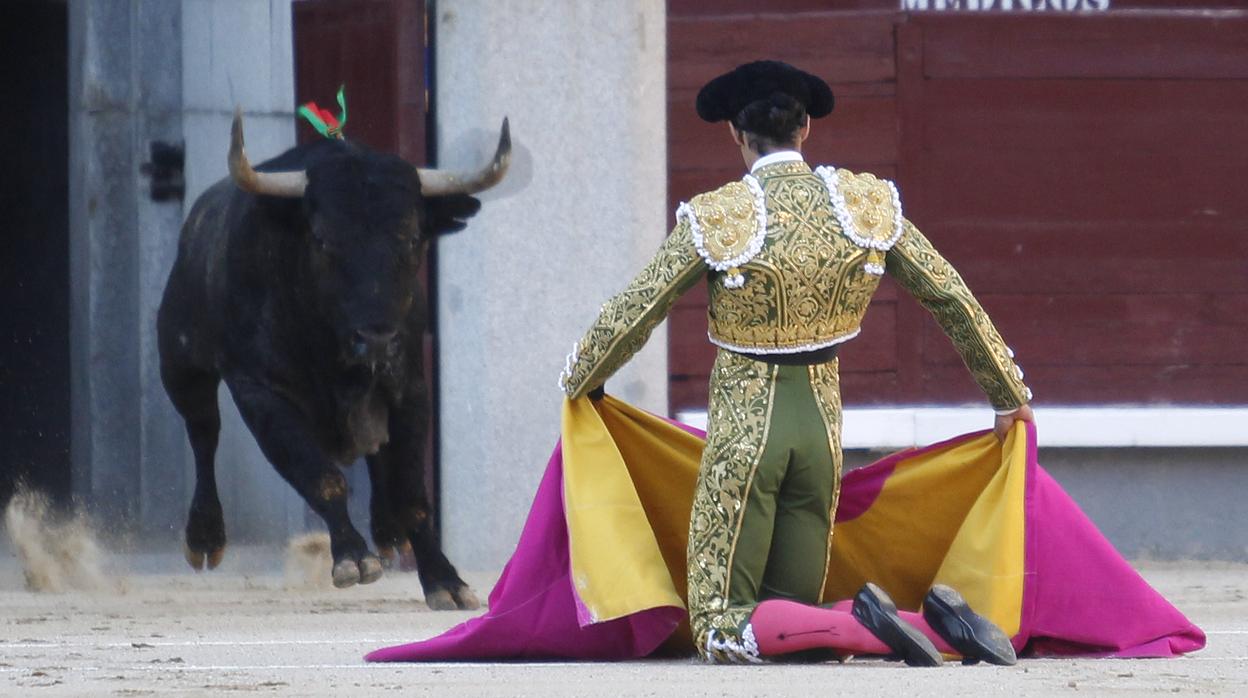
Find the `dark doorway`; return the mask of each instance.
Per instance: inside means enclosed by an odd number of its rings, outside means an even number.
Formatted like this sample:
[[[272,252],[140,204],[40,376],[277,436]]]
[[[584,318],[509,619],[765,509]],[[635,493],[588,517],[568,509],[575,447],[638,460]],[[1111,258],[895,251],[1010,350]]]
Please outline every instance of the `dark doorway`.
[[[67,14],[65,2],[6,2],[0,27],[0,71],[5,75],[9,106],[0,111],[0,132],[5,136],[5,184],[0,189],[0,220],[4,221],[0,238],[0,391],[0,506],[7,502],[19,480],[50,494],[55,501],[67,502],[70,492],[69,300],[68,291],[68,129]]]

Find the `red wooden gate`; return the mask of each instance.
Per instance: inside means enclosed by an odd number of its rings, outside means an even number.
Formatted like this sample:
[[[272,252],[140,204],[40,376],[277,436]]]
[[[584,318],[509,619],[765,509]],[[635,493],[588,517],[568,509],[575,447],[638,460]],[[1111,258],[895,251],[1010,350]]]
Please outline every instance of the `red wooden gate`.
[[[1039,401],[1050,403],[1248,403],[1248,202],[1241,192],[1248,171],[1248,12],[1240,10],[1078,13],[902,13],[892,8],[821,11],[831,3],[790,0],[762,15],[730,3],[675,0],[669,8],[669,175],[671,204],[740,176],[742,165],[722,126],[708,126],[695,118],[692,99],[705,80],[741,62],[766,56],[786,60],[831,79],[838,104],[831,117],[816,123],[807,158],[897,179],[906,213],[963,273],[1016,352]],[[923,310],[887,281],[871,306],[861,335],[841,355],[846,404],[957,403],[982,399],[949,343]],[[672,410],[703,406],[712,350],[705,339],[705,295],[700,291],[681,301],[673,315],[670,350]]]

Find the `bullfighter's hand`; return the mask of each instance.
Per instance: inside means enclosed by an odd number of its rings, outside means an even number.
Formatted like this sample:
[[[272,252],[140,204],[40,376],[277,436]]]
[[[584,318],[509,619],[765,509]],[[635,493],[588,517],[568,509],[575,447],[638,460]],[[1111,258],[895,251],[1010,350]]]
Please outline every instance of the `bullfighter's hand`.
[[[994,425],[994,432],[998,440],[1004,442],[1004,441],[1015,421],[1034,422],[1034,414],[1029,404],[1023,404],[1019,409],[1011,413],[1004,415],[996,415]]]
[[[590,399],[594,401],[598,401],[602,399],[605,395],[605,383],[588,392],[587,395]]]

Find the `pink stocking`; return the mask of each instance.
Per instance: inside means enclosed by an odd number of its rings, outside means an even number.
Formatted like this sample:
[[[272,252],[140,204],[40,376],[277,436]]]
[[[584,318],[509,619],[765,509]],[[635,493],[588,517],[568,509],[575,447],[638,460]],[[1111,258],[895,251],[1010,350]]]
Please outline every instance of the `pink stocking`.
[[[754,610],[749,621],[754,633],[760,653],[764,656],[774,656],[817,648],[827,648],[853,654],[889,654],[893,651],[878,639],[847,610],[822,608],[784,600],[774,599],[761,602]]]
[[[901,619],[922,632],[942,654],[960,656],[959,652],[951,647],[946,640],[934,631],[920,613],[912,612],[898,609],[898,614]],[[852,609],[852,600],[843,600],[831,606],[831,609],[846,613],[850,613]]]

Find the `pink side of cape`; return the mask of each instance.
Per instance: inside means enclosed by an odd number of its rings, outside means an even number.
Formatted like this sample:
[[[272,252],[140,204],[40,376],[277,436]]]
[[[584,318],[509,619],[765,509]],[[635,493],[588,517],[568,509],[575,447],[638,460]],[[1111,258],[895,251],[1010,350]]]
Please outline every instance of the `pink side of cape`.
[[[516,549],[488,598],[489,611],[431,639],[377,650],[366,655],[366,661],[411,661],[564,658],[609,660],[646,656],[652,652],[673,632],[686,613],[683,609],[670,607],[657,608],[612,621],[582,626],[578,621],[578,604],[571,578],[568,538],[562,498],[562,470],[561,447],[555,446]]]
[[[1026,492],[1026,573],[1022,626],[1032,654],[1039,656],[1073,655],[1128,658],[1147,657],[1172,657],[1204,648],[1207,636],[1145,581],[1117,551],[1065,491],[1037,462],[1035,426],[1028,424],[1028,450]],[[1022,638],[1015,638],[1016,646],[1023,647]]]

